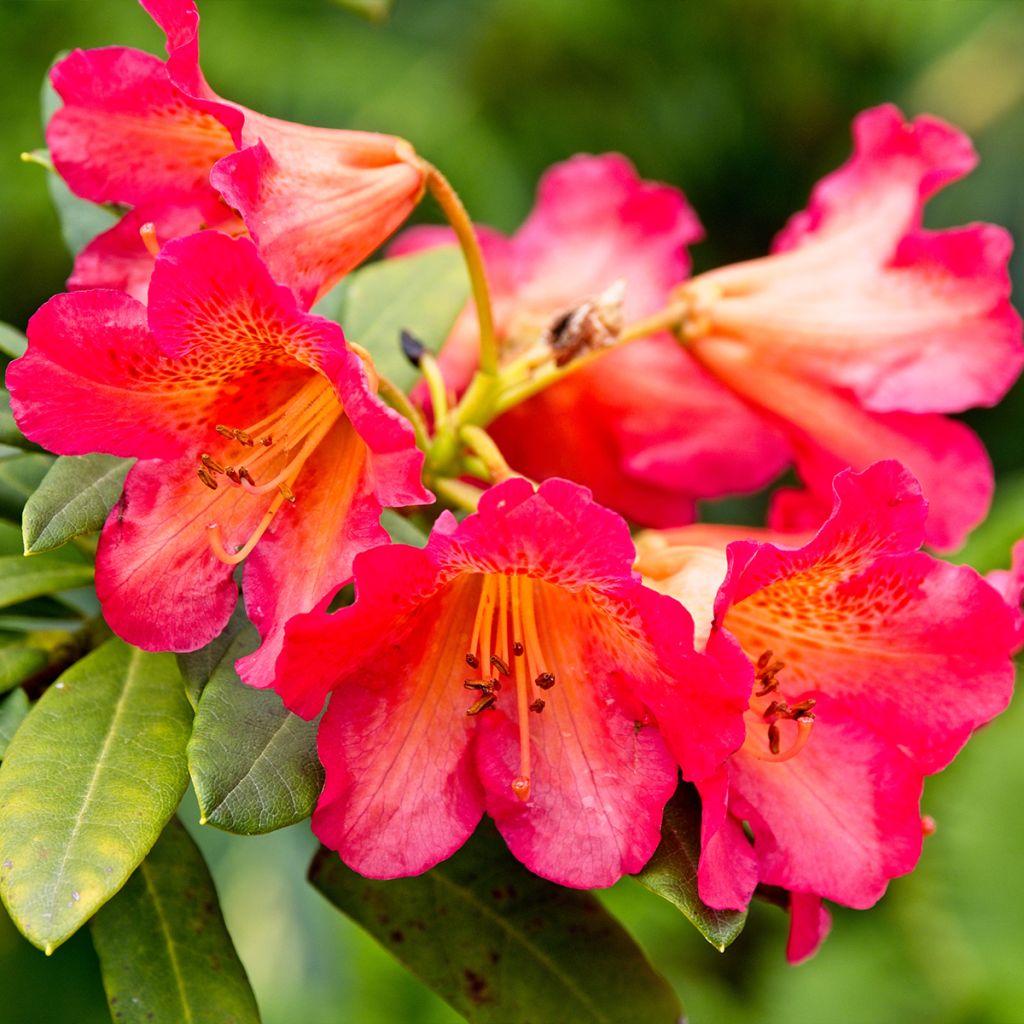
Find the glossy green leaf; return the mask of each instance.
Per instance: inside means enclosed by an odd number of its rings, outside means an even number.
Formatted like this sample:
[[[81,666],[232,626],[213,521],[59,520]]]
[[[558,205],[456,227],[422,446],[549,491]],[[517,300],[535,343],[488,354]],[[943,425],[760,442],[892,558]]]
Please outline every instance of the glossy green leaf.
[[[7,633],[0,641],[0,694],[23,683],[47,669],[55,675],[61,665],[68,665],[82,655],[92,642],[81,623],[75,623],[71,629],[48,627],[27,631],[21,634]]]
[[[393,0],[334,0],[339,6],[371,21],[377,23],[385,21],[391,13],[393,5]]]
[[[645,868],[635,876],[643,885],[678,908],[713,946],[722,951],[737,938],[745,924],[747,911],[723,911],[710,908],[700,900],[697,890],[697,870],[700,853],[701,806],[696,790],[683,782],[665,809],[662,828],[662,841]]]
[[[209,1022],[213,1024],[259,1024],[259,1013],[248,980],[225,926],[210,874],[198,848],[178,820],[173,817],[152,849],[116,897],[98,911],[91,924],[92,939],[98,955],[111,1015],[116,1024],[151,1024],[155,1022]]]
[[[5,607],[30,598],[50,594],[89,583],[93,576],[92,566],[77,564],[48,557],[27,558],[23,556],[0,557],[0,607]]]
[[[0,322],[0,353],[11,358],[17,358],[24,354],[27,348],[27,339],[23,333],[5,322]]]
[[[149,850],[177,806],[187,784],[186,746],[192,717],[172,655],[145,653],[113,638],[71,667],[46,691],[14,737],[0,771],[0,896],[18,927],[32,943],[50,952],[65,940],[122,886]]]
[[[0,390],[0,444],[6,448],[24,451],[37,452],[43,450],[36,444],[26,439],[22,434],[15,423],[10,404],[10,394],[5,390]]]
[[[103,454],[92,454],[83,456],[64,456],[56,460],[36,490],[26,502],[23,515],[24,550],[27,555],[47,551],[61,546],[77,536],[100,529],[120,495],[126,475],[133,461]]]
[[[25,503],[38,486],[54,460],[53,456],[41,454],[27,454],[21,456],[0,461],[0,517],[20,523]]]
[[[310,881],[336,906],[354,919],[424,982],[473,1024],[564,1021],[576,1024],[674,1024],[682,1013],[676,996],[626,932],[590,893],[564,888],[538,878],[512,858],[493,826],[486,821],[463,849],[425,875],[382,882],[363,878],[343,865],[335,853],[322,849],[311,862]]]
[[[255,649],[251,624],[246,615],[243,603],[239,601],[224,631],[206,646],[193,652],[178,655],[177,660],[188,698],[194,709],[197,708],[203,690],[212,678],[224,673],[234,674],[233,664],[236,660]]]
[[[0,760],[5,756],[10,742],[19,727],[27,715],[30,707],[30,702],[24,690],[18,689],[4,697],[0,703]]]
[[[24,640],[0,643],[0,693],[10,690],[43,669],[49,662],[49,656],[46,651]]]
[[[316,754],[316,722],[309,722],[287,711],[276,692],[245,686],[233,668],[234,660],[254,650],[260,641],[256,628],[247,623],[240,629],[203,688],[188,749],[189,768],[204,822],[231,833],[248,835],[265,833],[296,823],[310,815],[323,784],[323,771]]]
[[[405,358],[400,346],[400,334],[403,329],[409,330],[430,349],[438,350],[468,299],[469,282],[460,251],[454,247],[443,247],[375,263],[347,277],[340,301],[329,294],[315,310],[341,322],[347,338],[370,351],[378,371],[402,389],[407,389],[418,379],[418,370]]]

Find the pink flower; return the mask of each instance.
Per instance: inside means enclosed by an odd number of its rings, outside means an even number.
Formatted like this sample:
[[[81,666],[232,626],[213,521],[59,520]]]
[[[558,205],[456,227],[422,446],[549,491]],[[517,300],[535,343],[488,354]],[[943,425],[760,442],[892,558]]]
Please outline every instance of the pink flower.
[[[992,491],[992,471],[981,443],[965,426],[938,415],[998,402],[1022,367],[1021,320],[1008,303],[1010,237],[999,227],[981,224],[935,232],[922,228],[922,209],[929,196],[972,169],[977,159],[968,139],[950,126],[926,115],[906,124],[896,107],[884,106],[863,112],[854,122],[854,154],[846,164],[817,184],[808,209],[796,215],[775,242],[773,255],[704,274],[683,288],[697,310],[691,352],[704,367],[761,413],[787,439],[807,492],[785,493],[776,509],[775,525],[819,524],[828,514],[832,476],[846,465],[861,469],[879,458],[897,457],[919,477],[931,508],[926,537],[935,547],[952,548],[984,517]]]
[[[1024,648],[1024,540],[1020,540],[1013,546],[1011,568],[1008,570],[995,570],[987,574],[986,579],[1005,599],[1014,616],[1016,641],[1014,653]]]
[[[160,242],[212,226],[234,235],[247,230],[276,279],[291,286],[306,307],[383,242],[406,218],[424,191],[424,170],[408,143],[391,135],[315,128],[269,118],[218,97],[207,84],[198,65],[198,14],[193,0],[141,0],[167,37],[168,62],[137,50],[119,47],[74,52],[54,66],[51,78],[65,105],[52,117],[46,136],[56,168],[77,195],[95,201],[133,205],[132,224],[117,226],[96,239],[76,263],[72,287],[116,286],[142,298],[153,259],[140,239],[132,236],[145,221],[155,223]]]
[[[922,831],[919,803],[923,777],[945,767],[976,728],[1000,712],[1009,701],[1013,679],[1011,614],[997,592],[968,567],[949,565],[916,550],[923,541],[926,507],[916,482],[898,463],[881,461],[858,475],[846,470],[835,478],[833,514],[810,541],[789,546],[750,539],[710,546],[706,534],[690,547],[679,530],[667,547],[656,537],[641,537],[639,567],[653,587],[680,600],[694,612],[709,657],[734,659],[738,645],[746,659],[751,691],[745,742],[716,777],[699,781],[704,806],[699,884],[702,898],[713,907],[744,907],[758,882],[787,889],[794,899],[790,957],[810,956],[828,925],[821,898],[864,909],[880,899],[889,879],[910,871],[920,855]]]
[[[583,482],[602,503],[641,523],[664,526],[692,521],[695,499],[755,488],[769,481],[785,465],[786,449],[776,434],[764,429],[761,418],[710,377],[667,335],[626,345],[504,414],[489,428],[512,467],[537,480],[559,475]],[[680,192],[668,186],[641,180],[624,156],[577,156],[548,170],[540,184],[536,206],[522,227],[509,239],[485,227],[480,230],[504,362],[511,361],[529,347],[558,316],[623,280],[625,284],[623,312],[626,324],[654,313],[666,304],[671,288],[690,271],[685,245],[702,237],[699,222]],[[478,339],[475,317],[467,310],[441,352],[440,365],[450,385],[461,391],[476,368]],[[392,248],[395,254],[452,241],[447,229],[418,228],[404,234]]]
[[[312,823],[315,833],[357,871],[373,878],[421,873],[454,852],[471,834],[485,810],[493,817],[513,853],[533,871],[562,884],[579,887],[604,886],[644,865],[659,841],[662,808],[675,787],[677,761],[688,779],[709,776],[742,739],[747,679],[723,683],[707,660],[693,653],[691,620],[680,604],[644,588],[630,569],[635,552],[623,520],[594,503],[588,491],[564,480],[547,480],[537,492],[519,477],[486,491],[477,513],[458,523],[445,512],[424,550],[393,544],[363,553],[355,559],[356,602],[330,615],[327,603],[289,623],[276,686],[290,708],[309,718],[318,712],[329,689],[335,691],[320,727],[319,751],[328,779]]]
[[[155,264],[148,308],[121,292],[100,289],[54,296],[29,322],[29,350],[7,373],[14,413],[24,433],[55,452],[72,455],[98,451],[139,458],[102,532],[97,558],[97,589],[107,621],[120,636],[145,649],[193,650],[219,634],[237,601],[232,566],[248,555],[243,583],[248,611],[265,642],[242,666],[249,683],[267,685],[288,616],[309,608],[350,571],[354,553],[388,539],[378,523],[381,507],[430,501],[419,480],[421,459],[407,422],[376,399],[360,359],[348,349],[339,326],[301,311],[289,289],[274,283],[250,242],[209,231],[167,244]]]

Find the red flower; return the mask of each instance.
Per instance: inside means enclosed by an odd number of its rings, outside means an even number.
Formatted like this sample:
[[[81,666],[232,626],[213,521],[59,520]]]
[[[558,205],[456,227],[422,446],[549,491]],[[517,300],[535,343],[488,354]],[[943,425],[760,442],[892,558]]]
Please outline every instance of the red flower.
[[[895,462],[881,462],[858,475],[847,471],[836,477],[833,514],[808,543],[794,547],[749,539],[709,546],[706,534],[687,547],[684,529],[675,533],[667,547],[656,538],[641,538],[639,567],[653,587],[676,597],[694,611],[710,657],[734,659],[737,645],[746,657],[751,693],[745,742],[716,777],[698,782],[705,805],[699,882],[702,898],[714,907],[745,907],[757,882],[785,888],[794,895],[791,958],[811,954],[827,925],[821,897],[862,909],[878,901],[889,879],[910,871],[919,857],[922,833],[919,802],[923,777],[945,767],[975,729],[1005,708],[1013,685],[1011,614],[999,594],[968,567],[949,565],[916,550],[923,540],[926,506],[916,482]]]
[[[863,112],[853,123],[855,152],[849,162],[816,185],[808,209],[796,215],[775,242],[774,255],[704,274],[683,288],[698,310],[691,351],[701,364],[764,415],[766,425],[786,437],[808,492],[783,492],[776,504],[774,522],[781,527],[817,525],[828,515],[832,477],[845,466],[861,469],[880,458],[897,457],[920,479],[930,507],[926,538],[934,547],[953,548],[984,517],[992,491],[992,471],[980,441],[964,426],[937,414],[997,403],[1023,366],[1020,319],[1008,302],[1010,238],[1002,228],[981,224],[936,232],[922,228],[923,203],[936,191],[970,171],[977,160],[968,138],[937,119],[922,116],[907,125],[896,108],[885,106]]]
[[[133,205],[132,218],[98,237],[80,256],[70,283],[72,287],[115,286],[142,298],[153,260],[136,234],[142,223],[154,222],[160,242],[212,226],[234,235],[247,230],[276,279],[291,286],[306,307],[383,242],[406,218],[424,191],[424,170],[407,142],[389,135],[315,128],[269,118],[218,97],[205,82],[198,64],[198,14],[193,0],[141,0],[167,36],[168,62],[137,50],[118,47],[74,52],[53,67],[52,82],[66,104],[51,119],[46,136],[56,168],[76,194],[95,201]]]
[[[147,649],[193,650],[207,643],[221,631],[237,600],[232,568],[248,554],[244,580],[247,608],[265,643],[243,666],[249,683],[267,685],[288,616],[311,607],[349,571],[355,552],[388,539],[378,522],[382,505],[403,505],[431,500],[419,482],[421,459],[407,422],[375,398],[360,359],[347,348],[339,326],[300,311],[290,290],[274,283],[250,242],[209,231],[167,244],[155,264],[148,308],[119,291],[97,290],[57,295],[29,321],[29,352],[11,365],[8,376],[14,414],[26,435],[62,455],[101,451],[140,459],[128,475],[123,496],[104,527],[97,556],[97,591],[110,626],[128,641]]]
[[[695,499],[755,488],[769,481],[786,463],[785,445],[762,429],[760,418],[706,373],[666,334],[627,345],[508,411],[489,428],[512,467],[537,480],[559,475],[585,483],[600,502],[639,522],[660,527],[692,521]],[[641,180],[624,156],[577,156],[548,170],[540,184],[536,205],[525,223],[511,238],[480,228],[503,358],[509,362],[535,341],[559,314],[601,294],[621,279],[625,284],[623,314],[628,324],[664,307],[673,286],[690,271],[685,245],[701,238],[701,227],[681,192],[665,185]],[[461,391],[476,368],[478,339],[475,318],[470,310],[460,320],[441,353],[440,365],[450,385]],[[450,230],[418,227],[402,235],[391,251],[406,252],[451,241]]]
[[[326,603],[289,623],[276,684],[288,707],[310,718],[317,713],[329,689],[335,691],[320,727],[319,750],[328,781],[313,819],[314,832],[351,866],[371,878],[421,873],[455,851],[472,832],[485,809],[495,820],[514,854],[532,870],[565,886],[605,886],[644,865],[659,841],[662,808],[675,787],[677,761],[688,779],[709,776],[742,739],[746,681],[723,683],[707,661],[693,652],[691,619],[679,604],[645,589],[630,569],[635,552],[624,521],[594,503],[587,490],[565,481],[549,480],[537,491],[518,477],[485,492],[478,513],[459,523],[443,514],[424,550],[394,544],[365,552],[355,559],[356,602],[331,615]]]

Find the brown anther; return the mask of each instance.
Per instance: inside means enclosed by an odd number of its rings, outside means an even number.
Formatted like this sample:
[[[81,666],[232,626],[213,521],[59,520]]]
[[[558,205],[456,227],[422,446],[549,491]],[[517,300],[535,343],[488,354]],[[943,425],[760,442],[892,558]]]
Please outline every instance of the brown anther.
[[[255,486],[255,482],[247,468],[243,466],[239,468],[238,473],[240,479],[247,481],[250,485]]]
[[[472,690],[477,690],[483,692],[492,692],[489,683],[478,680],[466,679],[463,684],[465,689]]]
[[[500,681],[496,678],[491,678],[488,682],[489,687],[492,691],[496,692],[501,690],[501,685]]]
[[[472,653],[470,652],[465,655],[465,659],[468,666],[473,669],[479,669],[479,659]]]
[[[251,435],[244,431],[236,428],[233,432],[234,439],[245,446],[253,447],[255,443]]]
[[[769,748],[772,754],[777,755],[780,751],[780,731],[777,725],[773,723],[768,728],[768,738]]]
[[[536,686],[546,691],[555,685],[555,676],[549,672],[543,672],[537,676],[534,682]]]
[[[755,695],[759,697],[764,696],[778,689],[779,683],[777,679],[773,678],[764,681],[762,686],[759,690],[755,691]]]
[[[809,698],[794,705],[789,709],[792,717],[797,719],[804,716],[814,708],[817,700]]]
[[[765,650],[757,660],[756,667],[758,671],[762,671],[766,669],[773,657],[773,650]]]
[[[269,435],[265,435],[259,439],[261,445],[265,447],[270,447],[273,443],[273,438]]]
[[[514,641],[512,647],[513,654],[516,656],[523,656],[525,648],[523,644],[518,641]]]
[[[290,504],[296,504],[296,497],[287,485],[281,482],[278,486],[280,492]]]
[[[466,716],[474,716],[494,706],[496,699],[492,693],[484,693],[466,712]]]
[[[529,705],[529,709],[531,712],[540,713],[544,710],[545,702],[543,699],[537,699]]]
[[[211,489],[216,490],[218,486],[216,480],[203,467],[199,467],[197,472],[200,480],[208,487]]]
[[[498,669],[501,674],[508,676],[511,674],[507,663],[496,655],[491,655],[490,660],[490,664]]]
[[[216,474],[223,474],[225,469],[208,454],[205,453],[200,456],[201,461],[206,469]]]
[[[241,479],[239,474],[233,466],[227,465],[224,470],[225,474],[232,483],[239,484]]]
[[[766,719],[774,715],[778,715],[787,716],[789,709],[787,704],[783,701],[772,701],[763,713],[763,717]]]
[[[222,436],[231,440],[235,439],[234,429],[222,424],[217,424],[215,427],[216,432]]]

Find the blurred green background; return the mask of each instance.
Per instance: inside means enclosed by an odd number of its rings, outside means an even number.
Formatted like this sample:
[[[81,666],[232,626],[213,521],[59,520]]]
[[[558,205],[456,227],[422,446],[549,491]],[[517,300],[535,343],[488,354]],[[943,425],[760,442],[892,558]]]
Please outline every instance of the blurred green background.
[[[645,175],[683,186],[709,233],[693,253],[697,270],[762,253],[787,216],[802,206],[814,181],[847,157],[851,117],[866,106],[893,99],[908,113],[934,112],[970,131],[982,158],[980,170],[929,205],[930,227],[989,219],[1024,239],[1024,5],[1016,0],[643,0],[399,0],[390,19],[373,25],[332,0],[201,0],[203,68],[217,92],[267,113],[301,122],[389,131],[406,137],[450,176],[475,218],[511,231],[529,210],[537,177],[547,165],[580,151],[622,150]],[[915,875],[895,882],[879,908],[863,913],[836,911],[834,933],[815,960],[794,970],[784,962],[785,921],[774,908],[756,906],[746,931],[723,956],[706,944],[671,907],[627,879],[606,896],[679,992],[693,1024],[833,1022],[1011,1024],[1024,1018],[1024,713],[1018,705],[977,737],[949,771],[927,783],[924,807],[939,823]],[[197,827],[194,804],[182,810],[212,864],[229,924],[269,1024],[438,1023],[458,1018],[303,884],[314,843],[304,826],[261,839],[236,839]],[[37,96],[46,66],[60,50],[120,43],[162,52],[162,37],[132,0],[0,0],[0,118],[6,137],[0,157],[0,319],[19,325],[61,284],[69,269],[40,168],[20,163],[19,152],[42,145]],[[5,917],[0,920],[0,971],[5,1019],[20,1024],[107,1021],[94,953],[84,932],[47,961],[18,937]],[[996,512],[961,556],[985,570],[1007,561],[1010,541],[1024,533],[1024,390],[1020,386],[1000,407],[968,416],[988,444],[999,475]],[[1024,294],[1024,258],[1013,262],[1017,294]]]

